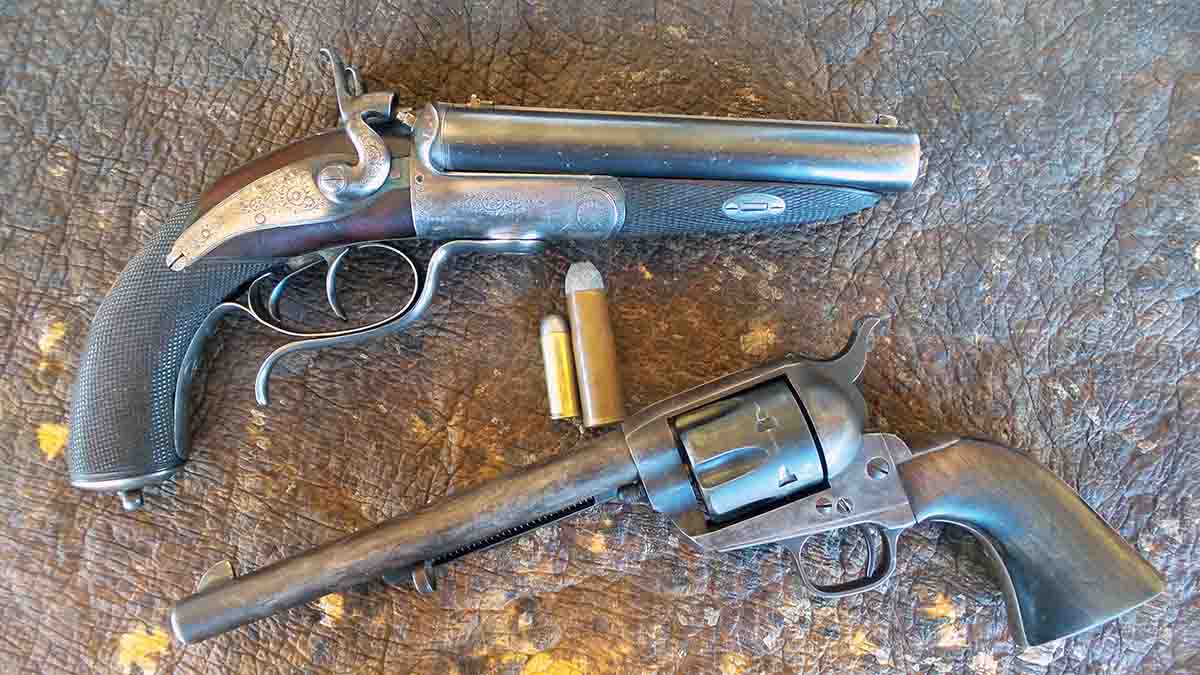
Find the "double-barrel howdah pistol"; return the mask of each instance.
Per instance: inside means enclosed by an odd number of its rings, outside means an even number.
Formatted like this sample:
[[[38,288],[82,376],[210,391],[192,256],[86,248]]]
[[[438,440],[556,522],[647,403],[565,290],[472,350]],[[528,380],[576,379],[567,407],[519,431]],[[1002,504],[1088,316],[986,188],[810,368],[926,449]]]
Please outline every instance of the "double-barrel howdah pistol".
[[[296,351],[359,342],[404,329],[427,310],[449,261],[465,253],[532,253],[547,240],[748,232],[836,218],[876,205],[882,194],[910,189],[918,174],[919,137],[886,115],[865,125],[505,107],[474,99],[467,105],[436,103],[417,109],[399,108],[393,93],[361,91],[358,75],[329,50],[322,50],[332,70],[341,122],[339,129],[301,140],[235,170],[169,216],[157,235],[132,259],[95,315],[73,389],[68,452],[71,483],[79,488],[119,493],[127,510],[141,506],[143,487],[171,478],[188,459],[188,392],[207,339],[225,314],[238,311],[291,340],[265,358],[255,381],[256,399],[266,405],[270,370],[279,359]],[[400,257],[412,268],[413,294],[397,312],[363,326],[305,332],[283,325],[278,316],[279,297],[296,273],[326,264],[326,291],[333,313],[345,318],[337,298],[337,274],[348,254],[361,248]],[[415,238],[443,240],[420,279],[416,264],[390,241]]]

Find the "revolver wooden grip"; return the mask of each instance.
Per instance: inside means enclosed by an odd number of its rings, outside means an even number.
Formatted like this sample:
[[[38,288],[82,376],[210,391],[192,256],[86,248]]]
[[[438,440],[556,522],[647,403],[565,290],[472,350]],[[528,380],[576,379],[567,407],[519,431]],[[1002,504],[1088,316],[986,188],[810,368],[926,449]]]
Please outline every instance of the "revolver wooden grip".
[[[913,458],[897,466],[917,520],[947,522],[967,529],[980,540],[1003,591],[1013,637],[1022,646],[1034,646],[1073,635],[1120,616],[1164,592],[1164,579],[1122,536],[1110,527],[1073,489],[1035,461],[1007,447],[974,439],[954,439],[915,450]]]

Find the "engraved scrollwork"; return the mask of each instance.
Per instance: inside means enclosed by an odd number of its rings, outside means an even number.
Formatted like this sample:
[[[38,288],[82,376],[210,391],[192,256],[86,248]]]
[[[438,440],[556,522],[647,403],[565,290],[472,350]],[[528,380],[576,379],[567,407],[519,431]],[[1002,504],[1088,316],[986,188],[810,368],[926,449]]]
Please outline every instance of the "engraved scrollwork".
[[[318,209],[328,203],[314,184],[310,171],[306,167],[298,166],[288,166],[253,183],[237,194],[237,201],[233,206],[239,213],[253,217],[256,223],[274,222]]]
[[[546,207],[547,203],[545,199],[537,195],[522,194],[500,190],[485,190],[466,195],[463,199],[463,205],[465,209],[481,211],[493,215],[520,216]]]

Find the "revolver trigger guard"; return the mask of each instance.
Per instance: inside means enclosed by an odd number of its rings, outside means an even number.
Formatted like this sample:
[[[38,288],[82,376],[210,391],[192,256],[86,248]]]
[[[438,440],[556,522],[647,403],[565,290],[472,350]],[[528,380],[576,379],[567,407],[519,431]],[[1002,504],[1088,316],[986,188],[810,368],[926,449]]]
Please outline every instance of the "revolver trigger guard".
[[[819,585],[810,580],[806,573],[802,557],[802,552],[811,535],[783,542],[793,555],[801,582],[808,592],[814,596],[829,599],[835,599],[847,597],[876,589],[889,580],[896,570],[896,551],[898,544],[898,539],[904,528],[880,528],[882,536],[879,552],[870,542],[870,538],[864,532],[867,548],[866,574],[861,578],[847,582],[829,585]],[[874,523],[859,523],[853,527],[865,528]],[[876,562],[877,552],[880,557],[877,566]]]
[[[404,330],[426,313],[451,260],[467,253],[514,254],[529,254],[542,250],[544,243],[537,240],[459,240],[445,243],[436,250],[430,260],[422,282],[415,264],[406,254],[386,243],[370,243],[359,245],[353,248],[382,248],[403,258],[413,271],[416,282],[408,303],[399,312],[367,326],[325,333],[296,333],[265,321],[249,307],[237,306],[271,329],[297,339],[274,350],[262,363],[255,377],[255,399],[260,406],[269,406],[269,380],[271,372],[280,359],[294,352],[355,344],[371,340]],[[335,257],[335,264],[343,258],[343,253]]]

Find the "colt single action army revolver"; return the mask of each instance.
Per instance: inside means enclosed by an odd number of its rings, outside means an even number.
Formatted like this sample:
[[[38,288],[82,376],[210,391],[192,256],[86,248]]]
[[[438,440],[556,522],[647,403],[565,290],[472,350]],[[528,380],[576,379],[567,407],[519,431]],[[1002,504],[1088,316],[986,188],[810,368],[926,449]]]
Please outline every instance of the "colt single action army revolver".
[[[778,542],[794,553],[801,583],[817,596],[837,597],[879,588],[896,570],[896,545],[902,531],[918,522],[940,521],[963,527],[979,540],[1004,594],[1012,636],[1019,645],[1037,645],[1098,626],[1157,596],[1165,586],[1159,574],[1067,485],[1026,455],[990,442],[949,436],[910,447],[894,434],[864,433],[865,403],[855,384],[864,367],[872,318],[861,325],[847,350],[833,361],[789,361],[730,375],[654,404],[624,422],[623,427],[543,464],[471,489],[441,502],[235,579],[227,562],[215,568],[225,572],[174,607],[170,620],[173,633],[183,643],[199,641],[333,592],[375,579],[428,592],[436,587],[436,568],[470,553],[499,544],[614,497],[621,487],[640,482],[654,508],[668,516],[691,543],[724,552]],[[805,575],[801,553],[811,536],[848,527],[874,528],[863,578],[835,585],[820,585]]]
[[[142,505],[142,488],[173,476],[189,457],[188,393],[206,341],[224,315],[239,312],[290,340],[266,357],[256,377],[256,399],[266,405],[270,371],[280,358],[298,351],[359,342],[405,329],[427,310],[450,261],[465,253],[532,253],[548,240],[745,232],[837,218],[875,205],[883,194],[910,189],[919,171],[919,138],[886,115],[867,125],[560,110],[497,106],[474,99],[467,105],[435,103],[416,109],[400,108],[392,92],[363,93],[357,74],[328,50],[322,50],[333,71],[341,128],[301,140],[235,170],[169,216],[159,232],[128,264],[94,318],[72,395],[68,457],[72,485],[83,489],[118,492],[126,509]],[[399,256],[411,267],[415,282],[410,300],[389,316],[362,326],[304,333],[278,320],[279,298],[296,273],[326,264],[326,293],[334,314],[344,316],[337,299],[337,274],[348,254],[358,249]],[[416,264],[391,241],[417,238],[445,241],[432,256],[421,279]]]

